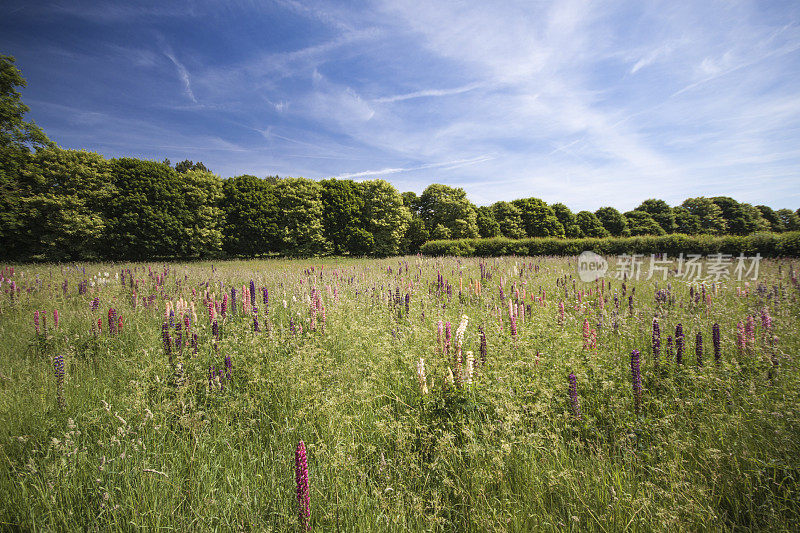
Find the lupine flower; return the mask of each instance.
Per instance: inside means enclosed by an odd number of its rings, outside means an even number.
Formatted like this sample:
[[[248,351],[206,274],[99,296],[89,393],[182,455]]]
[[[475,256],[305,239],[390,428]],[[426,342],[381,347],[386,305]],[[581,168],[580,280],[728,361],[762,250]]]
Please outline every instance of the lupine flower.
[[[660,331],[660,327],[657,318],[654,317],[653,321],[652,332],[652,341],[653,361],[654,367],[658,367],[659,362],[661,342]]]
[[[510,330],[512,338],[516,339],[517,333],[517,324],[516,317],[512,316],[510,320]]]
[[[466,369],[463,380],[466,385],[471,385],[473,377],[474,371],[474,356],[472,351],[466,351]]]
[[[162,325],[162,342],[165,354],[169,356],[171,361],[171,350],[172,340],[169,333],[169,325],[166,321]]]
[[[683,364],[684,343],[684,339],[683,330],[682,324],[679,323],[676,327],[675,337],[676,355],[676,364],[680,365]]]
[[[703,362],[702,363],[703,344],[702,333],[698,332],[696,336],[696,347],[695,351],[696,351],[697,362],[698,366],[702,366]]]
[[[583,349],[588,351],[591,347],[591,331],[588,319],[584,319],[583,327],[582,331],[583,335],[583,342],[584,340]]]
[[[221,312],[220,314],[222,315],[223,319],[226,318],[227,313],[228,301],[228,296],[229,295],[225,294],[222,301],[221,306]]]
[[[212,324],[212,334],[214,338],[214,340],[218,342],[220,338],[219,331],[219,326],[217,320],[214,320]]]
[[[762,308],[761,315],[762,327],[765,331],[767,335],[771,329],[772,325],[772,320],[767,307],[766,306]]]
[[[262,298],[263,304],[266,308],[267,307],[269,303],[269,292],[267,287],[263,287],[262,290]]]
[[[54,327],[57,328],[58,328],[59,324],[59,313],[57,309],[54,309],[53,313]]]
[[[117,316],[115,308],[110,308],[108,312],[108,317],[109,335],[113,335],[116,333],[117,319],[116,321]]]
[[[259,332],[261,331],[257,313],[253,313],[253,328],[255,332]]]
[[[424,396],[428,393],[428,389],[427,384],[425,371],[424,358],[420,358],[417,367],[417,376],[421,392]]]
[[[737,346],[740,352],[744,352],[746,345],[746,338],[745,327],[742,322],[738,322],[737,327]]]
[[[715,363],[718,364],[721,362],[721,342],[720,327],[718,323],[714,323],[712,327],[712,338],[714,354]]]
[[[229,354],[224,358],[225,376],[227,381],[231,381],[232,379],[232,360]]]
[[[117,333],[121,333],[123,328],[123,317],[119,315],[118,320],[117,329]]]
[[[255,303],[256,293],[255,284],[253,280],[251,278],[249,288],[250,295],[249,293],[250,299],[250,303],[253,304]]]
[[[230,295],[231,295],[230,302],[230,310],[232,315],[236,315],[236,299],[237,295],[236,290],[235,288],[231,288]]]
[[[569,391],[570,401],[572,408],[574,416],[578,419],[582,418],[578,397],[577,388],[577,378],[574,373],[570,373],[568,377],[569,385]]]
[[[564,321],[565,313],[564,303],[563,300],[559,302],[559,316],[558,323],[559,325],[563,325]]]
[[[753,316],[749,315],[746,322],[745,329],[746,338],[747,342],[754,346],[755,342],[755,321]]]
[[[301,531],[310,531],[310,496],[306,450],[304,442],[301,440],[298,445],[295,454],[296,480],[296,491],[298,506],[298,515]]]
[[[34,313],[34,321],[35,331],[37,335],[41,333],[40,328],[40,313],[37,309]]]
[[[642,385],[640,367],[640,352],[634,349],[631,353],[631,359],[632,385],[635,403],[635,410],[638,415],[641,406],[642,390]]]

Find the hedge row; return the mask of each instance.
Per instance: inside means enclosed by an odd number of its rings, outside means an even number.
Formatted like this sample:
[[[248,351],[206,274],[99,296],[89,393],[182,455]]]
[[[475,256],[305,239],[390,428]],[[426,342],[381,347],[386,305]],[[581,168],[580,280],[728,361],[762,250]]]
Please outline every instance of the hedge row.
[[[691,253],[705,255],[720,253],[750,256],[759,253],[763,257],[800,257],[800,232],[762,233],[744,236],[713,236],[707,235],[691,236],[680,234],[660,236],[640,236],[636,237],[564,239],[548,238],[510,239],[506,238],[443,240],[429,241],[421,247],[421,254],[432,256],[493,256],[516,255],[526,256],[547,255],[577,255],[588,250],[603,255],[640,254],[664,253],[672,256]]]

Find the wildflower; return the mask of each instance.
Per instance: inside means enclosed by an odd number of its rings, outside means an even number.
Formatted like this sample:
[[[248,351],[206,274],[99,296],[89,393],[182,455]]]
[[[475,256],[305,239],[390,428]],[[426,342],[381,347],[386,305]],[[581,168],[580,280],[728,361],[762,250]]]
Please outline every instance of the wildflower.
[[[698,366],[702,366],[702,360],[703,344],[702,333],[698,332],[696,336],[696,345],[695,349],[697,361]]]
[[[721,344],[720,327],[718,323],[714,323],[712,327],[712,338],[714,354],[715,363],[718,364],[721,362]]]
[[[472,351],[466,351],[466,371],[464,377],[464,383],[467,385],[471,385],[474,371],[474,357]]]
[[[635,406],[635,410],[638,415],[641,406],[642,392],[642,385],[640,367],[640,352],[634,349],[631,353],[631,364],[630,362],[632,377],[632,385],[634,396]]]
[[[424,360],[424,358],[420,358],[417,367],[417,376],[421,392],[424,396],[428,393],[428,389],[426,379]]]
[[[54,327],[57,328],[58,328],[59,324],[59,317],[60,319],[59,313],[57,309],[54,309],[53,312]]]
[[[572,408],[574,416],[578,419],[582,418],[578,397],[577,388],[577,379],[574,373],[570,373],[568,377],[569,385],[569,391],[570,401]]]
[[[680,365],[683,364],[684,343],[684,339],[683,330],[682,324],[679,323],[676,327],[675,337],[676,355],[676,364]]]
[[[298,515],[301,531],[310,531],[310,498],[307,459],[305,444],[301,439],[298,445],[295,453],[296,481],[296,491],[298,506]]]
[[[482,366],[486,364],[487,352],[487,345],[486,336],[482,326],[479,326],[478,331],[479,329],[480,341],[480,365]]]
[[[660,331],[660,327],[657,318],[654,317],[653,322],[652,340],[653,360],[654,367],[658,368],[660,353],[661,342]]]
[[[35,331],[37,335],[41,333],[40,328],[40,313],[37,309],[34,313],[34,321]]]
[[[117,319],[116,321],[117,316],[115,308],[109,308],[108,317],[109,335],[113,335],[116,333],[117,323]]]

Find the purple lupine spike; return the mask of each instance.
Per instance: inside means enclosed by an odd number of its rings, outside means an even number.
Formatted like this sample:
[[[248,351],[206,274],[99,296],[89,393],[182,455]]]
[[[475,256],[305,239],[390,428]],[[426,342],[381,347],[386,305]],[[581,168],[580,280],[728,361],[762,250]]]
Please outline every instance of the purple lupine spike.
[[[695,349],[698,367],[703,365],[702,357],[703,355],[703,342],[702,333],[698,332],[696,336],[696,344]]]
[[[108,312],[108,329],[109,335],[113,335],[116,333],[117,325],[117,314],[115,308],[110,308]]]
[[[64,392],[64,377],[65,373],[64,368],[64,362],[63,355],[59,354],[54,356],[53,360],[57,389],[57,400],[60,408],[64,409],[65,405]]]
[[[197,333],[192,333],[191,339],[192,353],[195,357],[198,353],[198,337]]]
[[[220,338],[219,331],[219,325],[217,320],[215,319],[212,324],[212,334],[214,338],[214,340],[218,342]]]
[[[481,366],[486,365],[487,353],[487,345],[486,336],[483,327],[479,325],[478,331],[479,329],[480,341],[480,362]]]
[[[712,337],[715,363],[720,365],[721,359],[721,342],[720,327],[718,323],[714,323],[712,327]]]
[[[577,388],[577,378],[574,373],[570,373],[568,377],[569,385],[569,391],[570,401],[572,408],[574,416],[578,419],[582,418],[578,397]]]
[[[172,341],[169,332],[169,325],[166,321],[162,325],[162,342],[165,354],[171,357],[171,347]]]
[[[169,313],[169,326],[172,327],[174,326],[174,319],[175,315],[174,310],[171,309]]]
[[[262,290],[262,298],[264,306],[267,307],[269,303],[269,292],[267,287],[263,287]]]
[[[251,303],[255,303],[256,293],[255,284],[253,280],[251,278],[249,286],[250,294],[250,299]]]
[[[296,483],[296,493],[298,505],[298,515],[301,531],[310,531],[310,497],[307,458],[305,445],[302,439],[298,445],[295,453]]]
[[[35,331],[37,335],[40,334],[41,330],[40,325],[40,313],[37,309],[34,313],[34,323]]]
[[[226,380],[229,381],[232,379],[232,360],[230,355],[226,355],[225,360],[224,358],[225,376]]]
[[[653,363],[655,368],[657,368],[659,364],[660,352],[661,344],[660,327],[657,318],[654,318],[652,328],[652,341]]]
[[[676,364],[679,365],[683,364],[684,343],[684,339],[683,330],[682,324],[679,323],[676,327],[675,335],[676,357]]]
[[[638,414],[640,410],[642,397],[642,384],[640,366],[640,351],[634,349],[631,353],[631,362],[630,364],[631,368],[633,395],[634,393],[635,409],[636,413]]]
[[[231,293],[230,306],[230,310],[232,315],[236,315],[236,301],[237,295],[236,290],[235,288],[231,288],[230,295]]]

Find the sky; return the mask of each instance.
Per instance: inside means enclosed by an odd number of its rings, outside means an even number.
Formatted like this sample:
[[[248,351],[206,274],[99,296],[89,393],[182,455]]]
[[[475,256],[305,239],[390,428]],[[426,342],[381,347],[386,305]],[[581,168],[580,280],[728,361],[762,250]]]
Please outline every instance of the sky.
[[[386,179],[400,191],[422,192],[432,182],[462,188],[477,205],[532,196],[580,210],[610,205],[627,211],[648,198],[660,198],[675,206],[688,197],[726,195],[749,203],[796,209],[800,206],[800,1],[610,1],[360,0],[352,2],[322,2],[301,0],[150,2],[4,0],[0,6],[0,54],[13,55],[29,86],[22,93],[31,118],[62,148],[84,149],[112,157],[201,161],[221,177],[249,174],[322,178]]]

